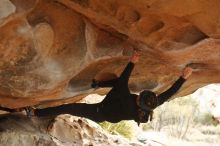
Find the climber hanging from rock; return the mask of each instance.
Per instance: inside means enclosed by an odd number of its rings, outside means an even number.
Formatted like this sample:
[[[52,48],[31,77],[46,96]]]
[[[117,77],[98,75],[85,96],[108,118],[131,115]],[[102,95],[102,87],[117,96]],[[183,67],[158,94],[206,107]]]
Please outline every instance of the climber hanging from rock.
[[[27,110],[29,114],[41,117],[48,116],[55,116],[61,114],[71,114],[77,116],[88,118],[92,120],[97,122],[108,121],[113,123],[118,122],[122,120],[134,120],[139,123],[142,122],[147,122],[149,119],[152,120],[152,114],[154,109],[166,101],[179,90],[182,85],[185,81],[192,73],[192,68],[188,67],[185,67],[182,74],[179,78],[169,89],[162,93],[158,95],[151,91],[147,90],[142,91],[139,95],[131,94],[129,90],[128,85],[129,78],[134,67],[135,63],[137,63],[139,59],[139,53],[135,51],[129,62],[124,70],[118,78],[106,81],[99,81],[93,80],[91,84],[92,88],[107,87],[113,87],[108,93],[102,102],[94,104],[78,103],[66,104],[59,106],[55,107],[51,107],[43,109],[37,109],[33,110],[32,108]]]

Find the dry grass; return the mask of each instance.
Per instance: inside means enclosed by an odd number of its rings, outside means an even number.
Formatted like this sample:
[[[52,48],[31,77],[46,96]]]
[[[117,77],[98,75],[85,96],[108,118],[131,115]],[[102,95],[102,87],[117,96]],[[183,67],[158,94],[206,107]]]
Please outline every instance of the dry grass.
[[[152,129],[161,133],[164,133],[167,137],[167,145],[172,146],[220,146],[220,125],[217,125],[212,119],[210,113],[201,113],[198,109],[198,103],[189,96],[187,97],[179,98],[169,102],[163,105],[157,109],[155,111],[154,119],[151,123],[143,124],[143,129],[147,130]]]

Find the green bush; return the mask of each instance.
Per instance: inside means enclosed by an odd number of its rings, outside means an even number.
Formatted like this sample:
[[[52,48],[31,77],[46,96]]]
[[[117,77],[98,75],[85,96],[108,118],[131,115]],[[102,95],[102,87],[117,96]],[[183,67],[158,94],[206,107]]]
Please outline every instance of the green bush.
[[[137,128],[137,124],[133,121],[122,121],[118,123],[116,123],[104,122],[100,123],[100,126],[107,131],[112,134],[116,135],[120,135],[126,138],[131,139],[134,137],[135,137],[135,135]]]
[[[145,124],[142,124],[142,130],[145,131],[153,130],[153,126],[152,128],[151,124],[147,123],[143,123]]]

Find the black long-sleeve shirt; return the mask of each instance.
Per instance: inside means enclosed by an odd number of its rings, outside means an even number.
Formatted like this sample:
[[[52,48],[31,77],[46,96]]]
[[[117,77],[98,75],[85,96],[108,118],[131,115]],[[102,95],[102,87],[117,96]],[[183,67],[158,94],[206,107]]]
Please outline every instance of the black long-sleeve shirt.
[[[106,96],[102,103],[103,103],[103,112],[106,117],[107,120],[111,122],[117,122],[121,120],[137,120],[138,118],[138,114],[137,114],[139,107],[137,106],[136,99],[138,95],[134,94],[131,94],[128,87],[128,81],[132,71],[134,67],[134,63],[129,62],[124,70],[121,74],[119,78],[114,81],[116,81],[112,89]],[[180,77],[169,89],[159,95],[158,96],[158,102],[157,106],[161,105],[162,104],[166,101],[173,95],[177,92],[184,82],[185,80],[184,78]]]
[[[162,93],[157,96],[158,100],[158,104],[159,103],[157,106],[161,105],[162,104],[175,94],[180,88],[185,81],[187,79],[182,78],[184,77],[179,77],[179,78],[169,89]]]

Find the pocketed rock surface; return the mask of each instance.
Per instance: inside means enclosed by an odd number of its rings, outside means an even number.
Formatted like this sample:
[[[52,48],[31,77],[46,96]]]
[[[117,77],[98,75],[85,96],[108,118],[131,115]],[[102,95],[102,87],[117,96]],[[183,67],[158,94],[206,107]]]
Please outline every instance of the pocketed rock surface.
[[[103,89],[93,90],[90,86],[92,78],[99,80],[106,80],[115,76],[119,76],[129,60],[129,56],[133,53],[133,48],[141,50],[141,56],[140,60],[135,67],[129,81],[129,86],[132,92],[138,92],[144,89],[152,90],[159,93],[167,89],[181,74],[182,69],[187,65],[193,67],[195,71],[175,97],[189,94],[201,87],[210,83],[216,83],[220,82],[220,70],[219,66],[220,62],[220,43],[219,39],[220,35],[220,12],[219,14],[220,1],[216,0],[171,0],[167,1],[161,0],[104,0],[4,0],[0,0],[0,105],[5,107],[16,108],[33,105],[54,106],[77,101],[92,93],[106,94],[109,89]]]

